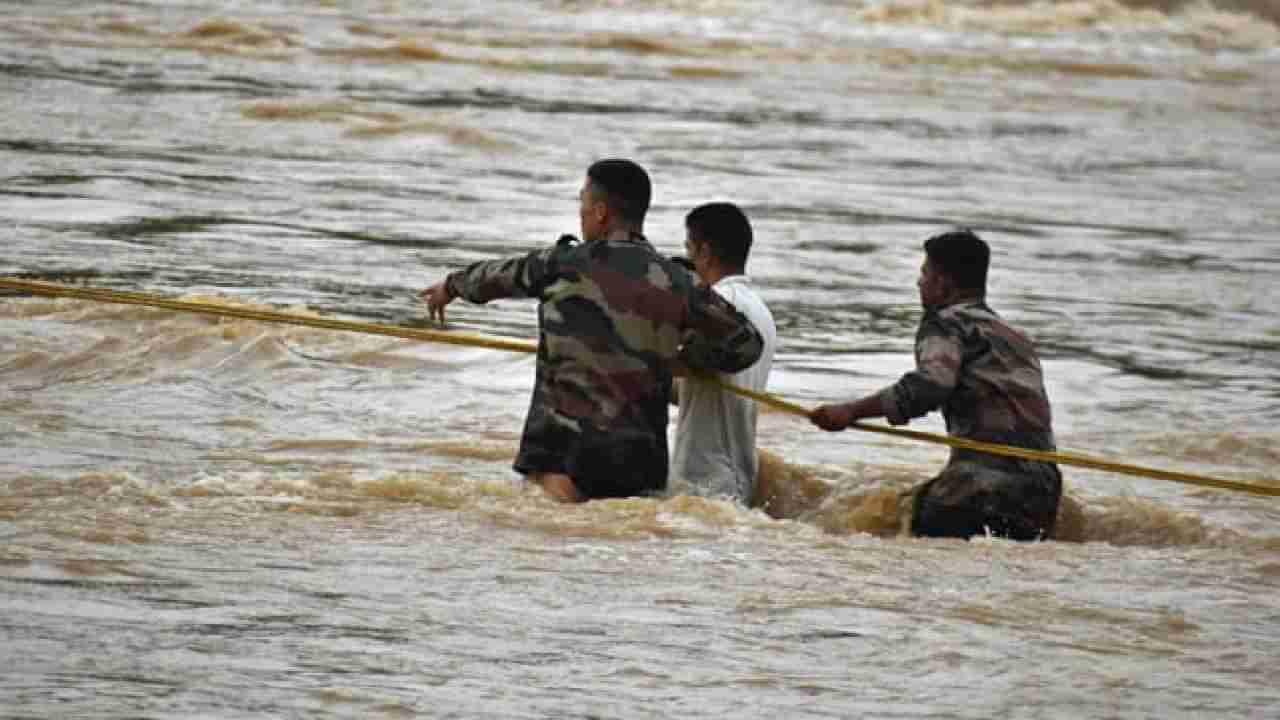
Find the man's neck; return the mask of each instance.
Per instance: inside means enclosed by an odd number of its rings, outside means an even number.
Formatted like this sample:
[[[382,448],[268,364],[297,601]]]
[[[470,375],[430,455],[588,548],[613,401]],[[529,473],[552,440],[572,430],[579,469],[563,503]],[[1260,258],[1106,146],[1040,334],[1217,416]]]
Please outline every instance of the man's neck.
[[[972,291],[957,291],[951,295],[943,302],[936,306],[939,309],[955,305],[977,303],[984,302],[985,298],[984,294]]]
[[[587,242],[610,240],[626,240],[635,235],[643,236],[642,229],[638,226],[628,224],[618,223],[610,226],[598,236],[594,238],[588,238]]]
[[[743,270],[731,269],[715,266],[716,267],[707,268],[702,275],[705,281],[708,286],[713,285],[728,277],[745,275]]]

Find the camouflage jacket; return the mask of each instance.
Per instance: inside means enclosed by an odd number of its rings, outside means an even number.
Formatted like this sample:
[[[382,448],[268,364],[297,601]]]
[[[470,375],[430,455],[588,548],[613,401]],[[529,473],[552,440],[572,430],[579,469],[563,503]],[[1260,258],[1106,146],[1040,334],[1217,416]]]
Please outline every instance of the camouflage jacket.
[[[881,406],[891,424],[899,425],[941,407],[949,434],[974,440],[1049,451],[1055,450],[1049,399],[1044,387],[1040,362],[1032,341],[997,315],[981,299],[926,310],[918,329],[915,347],[916,369],[880,393]],[[1004,458],[986,453],[956,450],[951,454],[951,462],[963,459],[993,466],[1018,466],[1028,461],[1009,462]]]
[[[641,234],[616,233],[605,239],[580,244],[567,235],[550,248],[506,259],[479,262],[447,276],[448,293],[480,304],[498,298],[538,298],[539,333],[534,388],[515,468],[521,472],[569,472],[570,455],[586,435],[593,437],[635,438],[648,449],[643,453],[653,466],[638,492],[665,489],[668,455],[666,435],[673,360],[679,360],[692,369],[736,372],[752,365],[762,353],[762,336],[740,312],[711,290],[698,287],[694,275],[658,253]]]

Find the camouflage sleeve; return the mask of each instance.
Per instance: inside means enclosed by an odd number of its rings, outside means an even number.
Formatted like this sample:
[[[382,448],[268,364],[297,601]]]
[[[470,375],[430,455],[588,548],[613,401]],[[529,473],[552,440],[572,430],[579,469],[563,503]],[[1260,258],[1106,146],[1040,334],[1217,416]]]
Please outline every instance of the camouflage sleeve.
[[[879,395],[882,409],[891,425],[900,425],[940,407],[947,401],[956,385],[963,354],[962,339],[958,330],[949,328],[932,313],[927,313],[917,333],[915,353],[916,369],[903,375],[895,384],[883,390]]]
[[[498,298],[538,298],[554,277],[557,255],[573,243],[572,236],[563,236],[555,246],[523,255],[496,260],[477,262],[464,269],[450,274],[446,279],[448,291],[452,297],[460,297],[474,303],[482,304]]]
[[[737,372],[753,365],[761,357],[765,341],[756,327],[729,302],[709,288],[697,287],[691,292],[688,324],[684,330],[679,359],[692,370],[701,371]]]

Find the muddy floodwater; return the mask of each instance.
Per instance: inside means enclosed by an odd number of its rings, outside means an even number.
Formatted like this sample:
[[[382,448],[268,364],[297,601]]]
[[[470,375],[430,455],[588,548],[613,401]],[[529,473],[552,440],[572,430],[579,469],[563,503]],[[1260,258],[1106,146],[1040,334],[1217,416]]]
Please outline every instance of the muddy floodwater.
[[[922,240],[954,225],[974,228],[993,245],[989,303],[1039,343],[1060,449],[1110,460],[1278,488],[1280,472],[1280,10],[1272,0],[1197,2],[910,0],[363,1],[41,0],[0,3],[0,276],[405,327],[428,326],[417,292],[467,263],[536,249],[578,229],[577,194],[587,164],[605,156],[631,156],[651,171],[655,199],[645,230],[662,252],[682,253],[684,213],[712,199],[740,203],[756,228],[748,272],[777,320],[780,340],[768,391],[805,407],[877,391],[911,367]],[[1280,498],[1069,466],[1058,537],[1041,543],[903,538],[896,495],[943,465],[946,447],[866,432],[822,433],[794,414],[766,408],[758,427],[766,508],[680,495],[557,506],[510,469],[533,380],[533,358],[521,353],[2,291],[0,315],[0,718],[724,718],[1264,718],[1280,708]],[[538,332],[531,302],[450,305],[453,329],[526,341]],[[942,433],[936,415],[910,427]]]

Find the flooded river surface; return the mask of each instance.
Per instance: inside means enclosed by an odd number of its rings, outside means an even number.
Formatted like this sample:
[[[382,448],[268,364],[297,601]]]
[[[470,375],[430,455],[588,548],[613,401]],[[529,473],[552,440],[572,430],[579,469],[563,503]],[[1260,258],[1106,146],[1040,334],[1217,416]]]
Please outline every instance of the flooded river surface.
[[[704,201],[731,200],[745,207],[757,231],[749,271],[778,321],[780,344],[769,391],[805,407],[875,391],[911,367],[922,240],[953,225],[973,227],[993,245],[990,304],[1040,343],[1060,448],[1125,463],[1278,487],[1280,474],[1280,8],[1271,0],[1181,2],[916,0],[382,1],[43,0],[0,4],[0,276],[407,327],[428,325],[415,293],[469,262],[533,250],[578,227],[577,192],[585,167],[599,157],[629,156],[649,168],[656,192],[646,231],[664,253],[682,252],[684,213]],[[823,433],[787,412],[763,411],[759,439],[771,502],[762,509],[685,496],[555,505],[510,470],[534,374],[529,355],[5,291],[0,307],[0,718],[65,718],[1269,717],[1280,707],[1280,498],[1069,467],[1059,537],[1040,544],[902,538],[896,495],[944,463],[946,448],[867,432]],[[537,334],[531,302],[450,306],[454,329],[524,340]],[[941,433],[936,416],[911,427]]]

